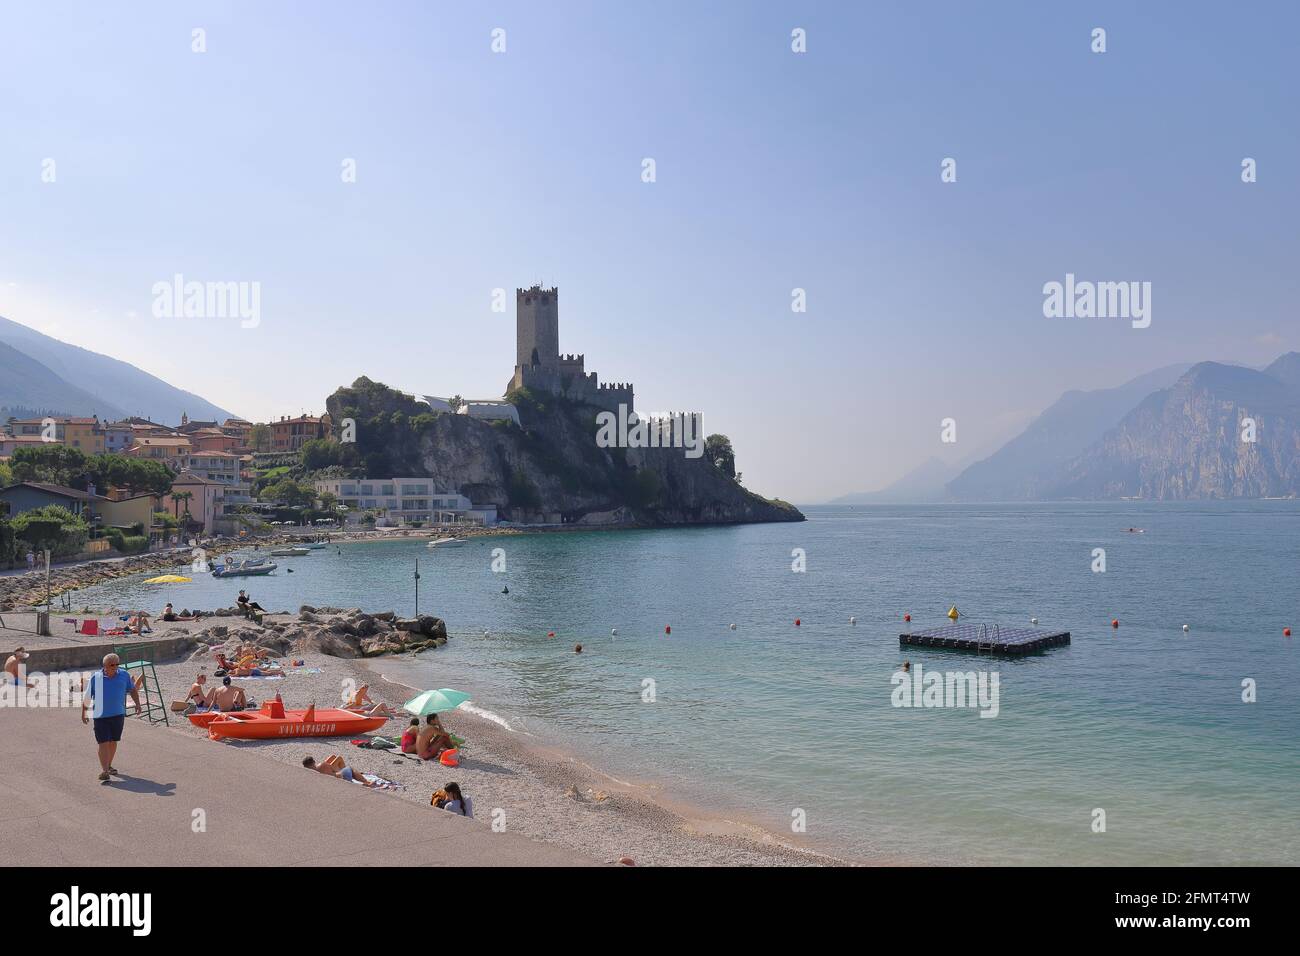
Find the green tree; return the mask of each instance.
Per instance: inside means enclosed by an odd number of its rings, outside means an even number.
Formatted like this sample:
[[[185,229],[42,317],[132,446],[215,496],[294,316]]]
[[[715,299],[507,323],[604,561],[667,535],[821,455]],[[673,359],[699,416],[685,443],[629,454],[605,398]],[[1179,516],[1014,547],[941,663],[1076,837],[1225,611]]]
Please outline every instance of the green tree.
[[[73,481],[83,481],[87,468],[87,457],[81,450],[58,444],[50,443],[34,447],[21,448],[15,451],[10,464],[14,481],[42,482],[70,486]]]
[[[253,425],[250,431],[249,443],[255,452],[269,452],[271,448],[271,430],[269,424],[259,423]]]
[[[11,521],[4,516],[0,516],[0,566],[9,566],[15,557],[16,545],[16,535]]]
[[[317,471],[339,463],[339,444],[326,439],[312,439],[303,443],[301,450],[303,468],[309,471]]]
[[[706,438],[704,452],[707,459],[731,478],[736,479],[734,451],[730,439],[722,434],[715,433]]]
[[[466,404],[461,395],[457,394],[448,399],[448,405],[453,412],[459,412],[459,409]]]
[[[310,505],[315,500],[316,494],[314,486],[297,482],[289,478],[284,478],[263,488],[259,496],[263,502],[279,503],[292,507],[300,507]]]
[[[88,538],[88,526],[83,519],[62,506],[48,505],[21,513],[12,520],[13,529],[17,538],[36,551],[48,549],[56,556],[74,554],[80,551]]]

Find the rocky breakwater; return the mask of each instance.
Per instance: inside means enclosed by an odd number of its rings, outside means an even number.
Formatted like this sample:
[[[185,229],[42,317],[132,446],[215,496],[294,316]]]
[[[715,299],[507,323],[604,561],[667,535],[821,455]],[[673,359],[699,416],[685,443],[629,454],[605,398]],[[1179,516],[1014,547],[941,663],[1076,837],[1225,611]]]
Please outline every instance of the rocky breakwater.
[[[97,560],[51,567],[48,590],[50,595],[58,595],[71,590],[79,590],[104,581],[126,577],[146,571],[174,569],[190,563],[192,559],[192,549],[181,548],[113,559]],[[0,578],[0,612],[45,604],[47,592],[46,578],[43,569]],[[226,547],[209,547],[206,553],[211,556],[233,549],[233,545]]]
[[[333,656],[346,658],[369,657],[398,653],[410,653],[441,647],[448,639],[445,622],[438,617],[423,615],[416,618],[400,618],[393,611],[368,613],[356,608],[345,609],[304,605],[299,610],[296,621],[270,625],[283,637],[291,641],[293,650],[310,652],[315,651]]]

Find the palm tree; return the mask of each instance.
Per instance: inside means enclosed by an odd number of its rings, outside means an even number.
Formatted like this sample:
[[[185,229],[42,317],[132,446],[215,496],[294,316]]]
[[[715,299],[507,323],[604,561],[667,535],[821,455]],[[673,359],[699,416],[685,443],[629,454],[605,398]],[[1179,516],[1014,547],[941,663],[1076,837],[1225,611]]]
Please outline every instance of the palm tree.
[[[186,518],[185,529],[188,530],[189,514],[190,514],[189,501],[193,496],[193,492],[184,491],[180,492],[172,492],[174,507],[174,515],[179,522],[179,504],[182,500],[185,504],[185,512]]]

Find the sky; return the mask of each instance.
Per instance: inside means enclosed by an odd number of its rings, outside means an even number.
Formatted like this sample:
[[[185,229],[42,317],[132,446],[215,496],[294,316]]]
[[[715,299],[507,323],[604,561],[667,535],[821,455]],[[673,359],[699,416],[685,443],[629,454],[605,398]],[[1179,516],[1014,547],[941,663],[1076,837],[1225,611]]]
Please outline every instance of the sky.
[[[1108,388],[1163,365],[1212,359],[1260,366],[1299,346],[1297,246],[1300,7],[1294,4],[1096,3],[455,3],[401,2],[73,3],[5,4],[0,31],[0,315],[128,362],[251,420],[322,410],[327,394],[361,375],[426,394],[500,397],[515,362],[513,289],[539,282],[560,287],[560,351],[581,353],[603,381],[634,382],[639,409],[701,411],[706,430],[730,435],[747,488],[805,504],[886,485],[930,457],[964,462],[988,455],[1069,388]],[[1070,273],[1082,280],[1151,282],[1151,326],[1139,329],[1123,318],[1045,318],[1043,286]],[[154,286],[179,274],[189,281],[259,284],[259,318],[155,316]],[[1241,182],[1245,157],[1256,160],[1257,182]],[[494,289],[507,289],[507,312],[492,311]],[[942,442],[943,419],[954,419],[956,442]],[[793,289],[805,290],[806,312],[792,311]],[[1093,52],[1095,27],[1106,30],[1106,52]],[[940,179],[946,158],[955,160],[956,182]],[[793,52],[793,30],[804,30],[806,53]]]

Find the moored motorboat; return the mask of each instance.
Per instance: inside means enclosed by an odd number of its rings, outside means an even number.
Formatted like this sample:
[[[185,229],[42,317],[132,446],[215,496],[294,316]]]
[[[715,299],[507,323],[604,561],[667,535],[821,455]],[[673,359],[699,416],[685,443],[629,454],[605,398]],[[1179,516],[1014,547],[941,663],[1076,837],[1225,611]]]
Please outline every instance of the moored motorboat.
[[[212,576],[219,578],[247,576],[260,576],[269,574],[279,567],[274,563],[268,563],[263,559],[250,559],[237,564],[233,562],[220,565],[213,565],[211,571]]]
[[[284,547],[271,550],[269,553],[273,556],[303,556],[311,554],[311,550],[305,547]]]
[[[453,537],[445,537],[443,538],[435,539],[428,542],[427,548],[445,548],[466,544],[466,539]]]

